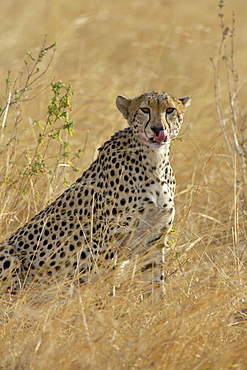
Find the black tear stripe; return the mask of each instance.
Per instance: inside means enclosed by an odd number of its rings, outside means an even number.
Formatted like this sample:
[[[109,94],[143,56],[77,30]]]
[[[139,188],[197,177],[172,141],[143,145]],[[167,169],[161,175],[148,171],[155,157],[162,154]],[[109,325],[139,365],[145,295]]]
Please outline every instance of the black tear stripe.
[[[148,138],[148,134],[147,136],[146,131],[147,126],[150,122],[151,118],[151,115],[149,111],[149,119],[146,124],[144,128],[144,132],[147,138]]]
[[[165,117],[167,125],[169,129],[169,135],[171,132],[171,127],[169,121],[167,119],[167,114]]]

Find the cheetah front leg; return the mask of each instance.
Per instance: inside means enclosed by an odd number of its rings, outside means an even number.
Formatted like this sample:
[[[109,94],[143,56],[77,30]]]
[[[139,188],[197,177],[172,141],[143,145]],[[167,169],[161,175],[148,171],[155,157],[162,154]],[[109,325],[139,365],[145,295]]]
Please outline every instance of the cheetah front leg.
[[[155,256],[149,257],[144,260],[143,266],[141,270],[143,278],[148,287],[147,290],[147,296],[151,293],[155,301],[162,299],[166,291],[165,286],[165,251],[166,249],[163,245],[162,248],[159,244],[159,247],[155,247],[156,251]]]

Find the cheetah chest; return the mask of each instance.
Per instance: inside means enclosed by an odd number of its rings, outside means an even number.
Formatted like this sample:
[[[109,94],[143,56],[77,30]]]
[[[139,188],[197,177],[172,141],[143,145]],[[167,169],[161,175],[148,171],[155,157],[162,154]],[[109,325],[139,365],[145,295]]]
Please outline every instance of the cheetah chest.
[[[144,186],[140,189],[143,195],[139,201],[138,206],[132,214],[131,221],[129,225],[134,232],[135,235],[133,241],[144,239],[146,245],[152,240],[160,237],[164,233],[168,232],[172,224],[175,212],[174,207],[173,193],[166,183],[155,183],[148,187]]]

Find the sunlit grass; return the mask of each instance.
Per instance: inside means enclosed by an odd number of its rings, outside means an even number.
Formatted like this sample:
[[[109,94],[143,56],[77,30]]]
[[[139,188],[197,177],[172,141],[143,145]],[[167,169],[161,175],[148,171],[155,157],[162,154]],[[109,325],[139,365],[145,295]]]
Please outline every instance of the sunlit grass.
[[[47,1],[40,2],[35,10],[31,0],[22,3],[18,11],[7,1],[2,1],[2,8],[7,20],[0,25],[4,37],[0,42],[3,50],[0,68],[2,87],[1,106],[5,101],[5,79],[10,68],[13,81],[17,78],[27,51],[38,52],[46,33],[48,43],[58,42],[57,50],[48,71],[28,95],[33,97],[52,82],[60,80],[74,87],[74,95],[71,99],[73,107],[70,117],[75,123],[76,134],[70,138],[73,153],[82,148],[82,156],[74,162],[83,172],[97,154],[97,148],[115,132],[126,125],[115,107],[115,95],[122,94],[132,97],[148,90],[165,90],[179,97],[192,95],[193,100],[186,116],[181,140],[172,145],[172,162],[177,181],[175,229],[171,235],[171,249],[167,251],[166,295],[162,300],[156,301],[153,293],[145,295],[145,285],[139,273],[141,262],[136,261],[131,265],[126,279],[116,285],[114,272],[101,273],[98,278],[83,286],[67,286],[62,282],[32,285],[15,298],[5,294],[1,295],[0,367],[12,369],[54,369],[103,368],[212,369],[245,368],[247,363],[246,346],[246,220],[239,195],[239,176],[242,172],[241,164],[227,148],[215,107],[214,84],[214,70],[209,58],[218,59],[221,33],[217,4],[212,0],[203,3],[153,2],[144,1],[126,2],[107,1],[99,2],[57,2],[53,8]],[[69,167],[61,167],[52,181],[41,173],[36,177],[21,179],[20,173],[26,160],[22,153],[28,148],[32,154],[36,147],[37,128],[31,124],[36,120],[44,123],[52,92],[48,87],[33,100],[22,102],[18,109],[10,106],[2,135],[1,178],[1,230],[2,240],[34,215],[66,189],[65,177],[71,183],[79,176]],[[245,96],[246,50],[244,43],[246,36],[246,2],[238,2],[228,1],[224,9],[226,26],[231,24],[231,10],[235,9],[236,19],[235,56],[240,85],[240,99]],[[222,109],[225,117],[229,110],[228,94],[224,65],[220,63]],[[25,127],[25,131],[7,146],[7,139],[20,132]],[[51,167],[57,163],[50,158]],[[37,29],[30,35],[35,23]]]

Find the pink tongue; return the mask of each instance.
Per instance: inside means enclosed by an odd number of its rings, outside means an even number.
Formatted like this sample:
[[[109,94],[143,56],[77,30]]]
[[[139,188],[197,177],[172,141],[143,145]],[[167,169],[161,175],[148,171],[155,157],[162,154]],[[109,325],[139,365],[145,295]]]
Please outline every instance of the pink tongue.
[[[154,140],[158,142],[164,141],[167,140],[168,136],[166,131],[164,130],[160,130],[159,133],[159,135],[154,137]]]

